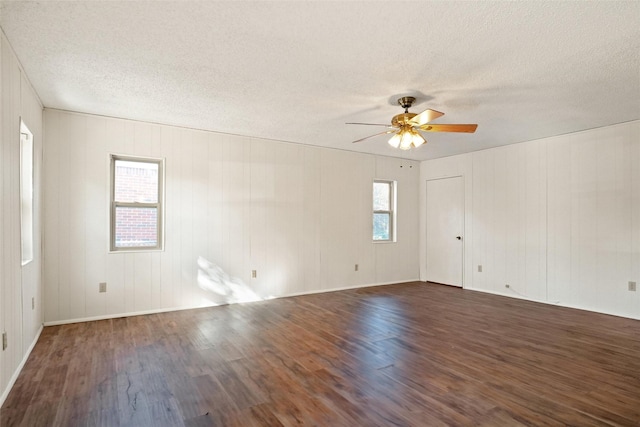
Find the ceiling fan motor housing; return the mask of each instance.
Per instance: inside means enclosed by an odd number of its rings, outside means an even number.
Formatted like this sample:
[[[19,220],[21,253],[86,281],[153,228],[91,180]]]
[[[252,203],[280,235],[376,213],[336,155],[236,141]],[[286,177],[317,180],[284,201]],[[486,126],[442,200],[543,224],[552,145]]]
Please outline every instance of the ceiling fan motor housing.
[[[406,113],[399,114],[393,117],[391,122],[393,127],[400,127],[403,125],[407,125],[412,118],[416,116],[416,114],[412,113],[404,112]]]
[[[409,120],[416,116],[416,114],[407,112],[417,98],[409,96],[405,96],[407,97],[402,97],[398,99],[398,103],[401,107],[405,109],[405,112],[397,115],[392,118],[392,126],[397,127],[401,127],[404,125],[408,125]]]

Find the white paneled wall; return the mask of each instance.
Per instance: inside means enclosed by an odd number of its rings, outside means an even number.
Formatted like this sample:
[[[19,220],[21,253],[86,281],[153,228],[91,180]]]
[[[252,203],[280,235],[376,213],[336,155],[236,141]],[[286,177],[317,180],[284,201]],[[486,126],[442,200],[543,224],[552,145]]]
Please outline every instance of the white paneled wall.
[[[374,249],[380,245],[371,243],[371,226],[369,221],[358,221],[359,217],[365,212],[371,212],[371,198],[362,189],[371,187],[371,182],[375,177],[375,158],[371,156],[362,157],[356,153],[325,150],[320,158],[323,171],[320,182],[321,192],[321,201],[324,205],[321,211],[320,224],[323,236],[321,243],[321,255],[323,262],[332,267],[321,269],[321,287],[326,288],[342,281],[348,286],[355,286],[362,276],[365,283],[375,283],[374,274]],[[356,263],[359,263],[359,272],[354,269]],[[417,277],[417,263],[413,275]],[[342,175],[343,179],[335,179]]]
[[[414,271],[417,276],[418,262],[417,255],[419,240],[419,228],[417,218],[419,207],[417,194],[418,188],[419,164],[406,162],[396,159],[384,157],[376,157],[376,168],[375,175],[377,179],[386,180],[396,180],[400,190],[397,195],[398,210],[397,215],[397,244],[385,243],[379,243],[375,245],[374,273],[377,280],[384,283],[394,282],[396,277],[401,277],[404,271]],[[398,256],[399,247],[413,248],[413,253],[406,256]],[[413,191],[405,191],[404,188],[411,188]],[[371,233],[369,228],[366,233]]]
[[[418,279],[418,162],[348,152],[46,109],[45,114],[46,135],[45,180],[45,264],[46,322],[54,322],[165,309],[193,307],[237,301],[252,296],[263,298]],[[166,158],[165,250],[161,252],[108,253],[109,159],[110,153]],[[372,183],[375,178],[398,180],[398,243],[374,244],[371,240]],[[107,281],[107,293],[98,293],[98,282]]]
[[[566,305],[634,317],[640,317],[640,292],[628,292],[628,281],[640,282],[640,249],[638,245],[640,236],[640,122],[635,122],[552,139],[548,141],[549,159],[549,299]]]
[[[424,191],[426,180],[448,176],[465,176],[465,288],[495,293],[634,318],[640,318],[640,289],[634,293],[628,290],[629,280],[640,284],[640,122],[636,121],[608,127],[424,162],[421,166],[420,222],[422,231],[426,220]],[[424,237],[421,247],[421,278],[425,277]],[[478,272],[478,264],[483,266],[482,272]]]
[[[535,141],[473,153],[472,192],[472,214],[471,219],[474,238],[470,241],[472,252],[473,287],[501,293],[525,296],[537,300],[546,300],[546,183],[546,144]],[[482,265],[482,272],[478,271],[478,265]]]
[[[42,325],[42,291],[41,268],[42,264],[41,243],[41,210],[42,107],[38,98],[28,81],[4,34],[0,33],[0,208],[0,331],[7,333],[8,348],[0,353],[0,406],[37,337]],[[20,121],[21,117],[33,134],[34,197],[34,260],[25,265],[21,265],[20,176]],[[32,308],[32,297],[35,304]]]

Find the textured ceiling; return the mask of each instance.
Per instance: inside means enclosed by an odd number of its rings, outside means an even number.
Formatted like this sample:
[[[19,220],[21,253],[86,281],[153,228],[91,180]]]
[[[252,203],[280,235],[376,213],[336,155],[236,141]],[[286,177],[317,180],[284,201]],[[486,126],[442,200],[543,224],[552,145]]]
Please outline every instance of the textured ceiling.
[[[507,2],[353,2],[263,1],[193,2],[1,1],[0,24],[45,106],[54,108],[156,122],[257,137],[423,160],[640,119],[640,1],[552,2],[533,1]],[[385,135],[354,145],[351,141],[384,130],[373,127],[345,125],[348,121],[386,123],[401,110],[395,99],[408,94],[418,97],[413,113],[430,107],[446,114],[433,123],[479,123],[476,134],[426,133],[429,143],[408,153],[388,147]]]

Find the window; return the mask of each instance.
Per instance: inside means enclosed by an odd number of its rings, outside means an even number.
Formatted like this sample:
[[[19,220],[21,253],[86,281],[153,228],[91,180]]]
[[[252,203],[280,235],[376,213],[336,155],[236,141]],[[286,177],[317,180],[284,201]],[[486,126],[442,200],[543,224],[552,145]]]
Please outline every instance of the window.
[[[395,241],[395,209],[396,201],[395,197],[396,181],[386,181],[376,180],[373,184],[373,241],[382,242],[388,242]]]
[[[21,211],[21,254],[23,266],[33,260],[34,245],[33,240],[33,135],[21,119],[20,126],[20,189]]]
[[[142,250],[154,250],[162,249],[162,214],[163,176],[164,162],[160,159],[148,159],[111,155],[111,210],[110,247],[111,251]]]

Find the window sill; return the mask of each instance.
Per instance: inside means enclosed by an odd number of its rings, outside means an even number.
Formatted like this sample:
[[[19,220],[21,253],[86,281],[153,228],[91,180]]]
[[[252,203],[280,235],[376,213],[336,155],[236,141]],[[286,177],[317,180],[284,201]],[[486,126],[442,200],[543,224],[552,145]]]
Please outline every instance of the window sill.
[[[117,254],[136,253],[140,253],[159,252],[163,252],[165,248],[154,248],[152,249],[130,249],[110,250],[109,249],[108,254]]]

